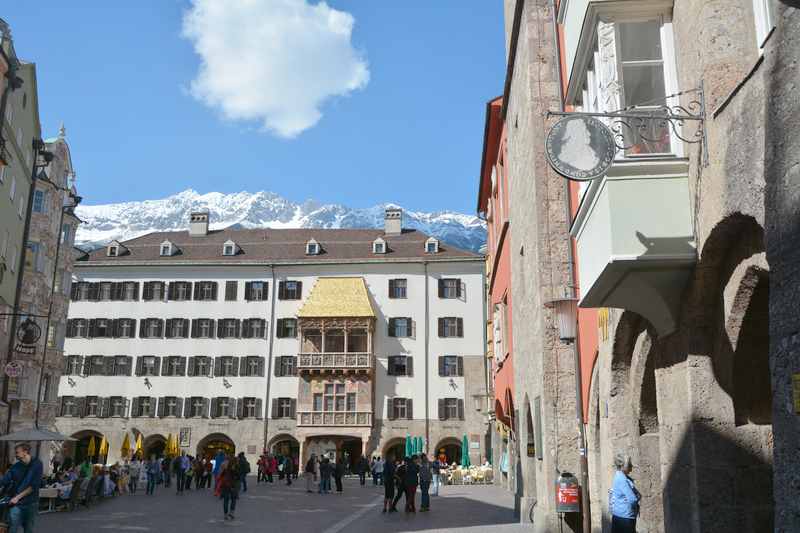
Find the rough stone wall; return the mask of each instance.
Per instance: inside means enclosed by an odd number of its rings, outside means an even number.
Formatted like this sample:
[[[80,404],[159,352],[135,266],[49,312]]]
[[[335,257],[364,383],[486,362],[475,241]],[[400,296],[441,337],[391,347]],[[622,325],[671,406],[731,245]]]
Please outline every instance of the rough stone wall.
[[[800,531],[800,499],[798,495],[800,480],[800,418],[793,405],[792,374],[800,372],[800,315],[797,311],[797,302],[800,297],[800,167],[800,110],[796,92],[800,81],[800,10],[776,4],[777,28],[772,38],[773,43],[765,58],[769,81],[766,88],[766,221],[765,234],[767,258],[771,267],[769,320],[770,324],[770,354],[773,388],[773,424],[775,437],[774,460],[775,464],[774,493],[776,506],[775,532]]]
[[[565,295],[564,289],[571,284],[569,274],[565,182],[549,168],[544,155],[544,137],[550,123],[544,118],[545,111],[560,109],[559,87],[551,2],[545,0],[530,0],[525,3],[506,119],[510,197],[510,218],[515,229],[511,232],[513,321],[513,341],[515,352],[515,451],[523,450],[528,437],[524,416],[536,397],[541,397],[543,444],[544,459],[540,460],[517,453],[521,460],[509,466],[516,472],[517,509],[523,522],[533,517],[534,531],[557,531],[560,526],[555,509],[554,486],[557,469],[577,474],[579,442],[575,406],[574,364],[572,347],[559,342],[551,311],[544,306],[549,300]],[[565,531],[579,529],[573,519],[564,524]],[[535,502],[534,513],[528,512]]]

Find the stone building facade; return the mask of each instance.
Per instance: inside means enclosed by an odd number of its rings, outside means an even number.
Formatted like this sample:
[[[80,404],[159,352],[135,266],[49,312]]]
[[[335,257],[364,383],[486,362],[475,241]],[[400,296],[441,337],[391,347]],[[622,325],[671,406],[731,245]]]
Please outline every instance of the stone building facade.
[[[522,520],[533,518],[536,531],[557,530],[553,493],[553,471],[579,471],[582,445],[576,426],[576,386],[582,392],[588,478],[582,492],[589,500],[591,530],[609,531],[608,498],[615,454],[631,455],[642,500],[638,531],[794,531],[800,522],[796,498],[798,413],[792,397],[800,391],[794,335],[796,196],[792,191],[797,102],[787,91],[797,83],[798,9],[767,0],[697,1],[648,0],[586,1],[508,0],[505,5],[508,66],[502,114],[507,137],[512,233],[511,293],[514,299],[514,322],[534,325],[513,333],[515,351],[527,357],[515,359],[515,434],[519,456],[515,488]],[[638,112],[657,112],[661,105],[696,119],[673,124],[651,120],[641,129],[616,130],[624,144],[607,175],[588,184],[568,184],[545,163],[544,138],[554,121],[546,112],[564,110],[603,113],[634,107]],[[576,380],[572,349],[558,342],[545,302],[569,293],[574,285],[583,309],[578,320],[580,379]],[[541,423],[543,458],[523,456],[531,428],[535,440]],[[578,531],[582,517],[572,516],[565,526]],[[530,399],[540,400],[541,419]],[[526,410],[535,414],[527,424]]]
[[[145,455],[160,454],[167,436],[178,436],[181,448],[191,454],[206,454],[218,448],[245,452],[253,461],[264,449],[305,459],[312,453],[346,454],[354,462],[360,455],[400,455],[406,436],[423,437],[428,451],[444,449],[449,459],[459,463],[463,436],[467,436],[471,462],[485,458],[486,403],[483,314],[484,257],[457,249],[421,233],[400,228],[401,212],[388,210],[385,230],[208,230],[208,214],[192,213],[191,231],[152,234],[125,242],[114,242],[76,264],[66,346],[66,373],[59,386],[61,411],[56,427],[79,440],[65,449],[65,455],[84,457],[91,437],[109,440],[108,463],[118,460],[125,433],[133,440],[141,433]]]

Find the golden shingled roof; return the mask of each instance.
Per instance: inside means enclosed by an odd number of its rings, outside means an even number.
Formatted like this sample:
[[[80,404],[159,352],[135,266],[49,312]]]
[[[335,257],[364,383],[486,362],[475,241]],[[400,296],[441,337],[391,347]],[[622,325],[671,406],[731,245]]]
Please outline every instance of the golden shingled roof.
[[[312,289],[310,294],[298,313],[298,317],[315,318],[340,317],[375,317],[367,289],[363,278],[319,278]]]

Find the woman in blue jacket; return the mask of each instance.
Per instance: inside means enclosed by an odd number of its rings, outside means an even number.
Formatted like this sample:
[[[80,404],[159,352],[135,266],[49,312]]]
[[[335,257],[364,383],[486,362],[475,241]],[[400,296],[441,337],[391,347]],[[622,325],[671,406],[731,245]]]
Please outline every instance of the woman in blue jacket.
[[[641,496],[639,492],[635,487],[633,480],[629,477],[633,467],[629,455],[617,454],[614,460],[615,472],[611,488],[609,492],[609,508],[612,516],[611,533],[636,533],[636,519],[638,515]]]

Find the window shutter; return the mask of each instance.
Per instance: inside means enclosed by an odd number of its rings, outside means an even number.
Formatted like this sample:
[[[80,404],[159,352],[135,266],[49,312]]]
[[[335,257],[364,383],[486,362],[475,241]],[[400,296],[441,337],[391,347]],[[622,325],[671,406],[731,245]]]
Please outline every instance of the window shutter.
[[[119,325],[120,319],[112,319],[110,328],[111,332],[109,336],[110,337],[114,338],[118,338],[119,336]]]
[[[389,318],[388,329],[388,336],[390,337],[394,337],[396,336],[395,323],[396,318]]]
[[[126,356],[127,365],[126,366],[127,370],[125,375],[127,376],[131,376],[132,374],[133,357],[131,356]]]
[[[293,398],[290,401],[290,418],[295,419],[296,417],[296,400],[297,399]]]
[[[298,281],[296,282],[297,290],[297,299],[302,299],[302,281]]]
[[[456,279],[456,297],[460,299],[462,295],[462,284],[460,279]]]
[[[406,409],[407,419],[412,420],[413,418],[413,402],[411,398],[407,398],[409,399],[406,399]]]
[[[158,338],[163,337],[164,329],[164,320],[162,319],[157,319],[158,321],[157,336],[160,337]]]
[[[218,282],[209,282],[211,283],[212,291],[212,300],[216,301],[218,297]]]
[[[285,337],[285,331],[284,333],[285,324],[284,319],[277,319],[277,328],[276,335],[279,339]]]
[[[444,337],[445,335],[445,323],[444,318],[438,318],[438,336],[440,337]]]
[[[241,319],[241,338],[248,339],[246,338],[251,338],[251,331],[250,324],[252,319]]]
[[[238,364],[240,361],[246,359],[244,358],[232,357],[233,362],[232,367],[232,376],[235,377],[239,375],[239,364]]]
[[[457,335],[458,337],[462,337],[464,336],[463,327],[463,318],[457,318]]]
[[[114,376],[114,364],[115,362],[113,357],[104,357],[103,360],[103,375],[108,376]]]
[[[166,319],[166,325],[165,338],[173,338],[173,320],[175,319]]]
[[[85,411],[86,399],[84,398],[78,398],[76,401],[76,410],[75,415],[81,418],[85,416]]]
[[[445,405],[445,399],[440,398],[439,400],[438,398],[438,416],[439,420],[445,420],[447,419]]]
[[[258,362],[257,373],[259,377],[264,377],[265,375],[265,358],[263,357],[258,357]]]
[[[273,367],[274,375],[276,377],[282,377],[282,364],[281,366],[282,357],[276,357],[274,361],[275,363]]]
[[[183,324],[181,338],[188,338],[188,334],[190,327],[191,323],[189,319],[176,319],[182,321],[182,326]]]
[[[148,397],[150,403],[149,404],[148,411],[145,415],[152,418],[156,416],[157,404],[157,398],[155,397]]]
[[[236,338],[240,338],[241,334],[241,322],[239,319],[235,319],[235,336]]]
[[[210,418],[215,419],[223,415],[219,412],[220,406],[219,402],[219,398],[211,398]]]
[[[438,374],[441,378],[445,376],[445,360],[444,356],[439,356],[438,359]]]
[[[157,416],[162,418],[165,416],[166,408],[166,397],[161,397],[158,399],[157,410]]]
[[[459,420],[464,420],[464,403],[463,399],[458,399],[458,414]]]
[[[413,376],[413,358],[410,356],[406,356],[406,375],[409,376]]]
[[[245,285],[245,290],[244,297],[246,301],[250,301],[251,300],[252,282],[246,282]]]
[[[78,301],[79,295],[79,290],[80,284],[76,283],[71,286],[70,291],[70,299],[73,301]]]
[[[111,398],[107,397],[100,399],[100,418],[108,418],[110,415]]]
[[[155,357],[154,360],[154,375],[158,377],[159,374],[161,363],[160,357]]]
[[[246,356],[239,358],[238,366],[236,363],[234,366],[238,367],[238,374],[241,376],[246,377],[248,368],[247,365],[248,357]]]
[[[277,398],[273,398],[272,400],[271,413],[271,418],[275,419],[280,418],[279,415],[279,399]]]
[[[186,376],[187,364],[187,358],[186,356],[182,356],[178,358],[180,363],[178,370],[178,375],[181,376]]]
[[[191,377],[195,376],[196,374],[196,357],[189,357],[188,360],[187,375]]]
[[[282,300],[286,298],[286,288],[284,280],[279,282],[278,294],[278,298]]]
[[[198,319],[192,319],[191,324],[191,337],[193,338],[197,338],[198,334]]]
[[[214,376],[220,376],[221,374],[221,369],[222,361],[221,357],[218,357],[214,358]]]
[[[142,300],[144,301],[148,301],[152,300],[152,283],[154,282],[144,282],[143,287],[142,296]]]
[[[99,299],[100,292],[99,287],[99,283],[90,283],[89,286],[89,300],[98,301]]]
[[[139,299],[139,293],[140,283],[138,282],[132,282],[134,288],[133,293],[133,300],[138,301]]]
[[[149,319],[141,319],[140,322],[139,333],[139,337],[142,338],[147,338],[146,332],[146,328],[147,320]]]
[[[139,397],[135,397],[132,399],[131,406],[131,414],[130,412],[131,417],[138,417],[139,415]]]
[[[387,411],[387,417],[390,421],[395,419],[394,412],[394,399],[390,397],[387,397],[386,401]]]
[[[167,291],[167,296],[168,300],[175,300],[176,283],[178,283],[173,281],[169,283]]]
[[[110,284],[111,286],[111,301],[117,301],[122,300],[123,288],[124,284],[120,282],[114,282]]]
[[[75,336],[75,328],[74,319],[68,319],[67,322],[67,329],[66,336],[67,338],[71,338]]]
[[[95,336],[96,324],[96,319],[89,319],[88,324],[88,333],[87,338],[92,338]]]
[[[226,338],[225,335],[223,328],[225,321],[225,319],[219,319],[217,322],[217,337],[221,339]]]
[[[388,294],[389,298],[394,298],[395,281],[394,279],[390,279],[388,285]]]
[[[202,406],[202,418],[209,418],[210,399],[208,398],[202,398],[203,405]]]
[[[263,401],[261,398],[257,398],[255,407],[256,411],[256,418],[259,419],[263,419]]]
[[[201,300],[201,291],[200,291],[202,284],[202,282],[195,282],[194,286],[193,295],[193,299],[196,300]]]
[[[457,375],[463,377],[464,375],[464,371],[463,358],[462,356],[458,356],[457,359]]]
[[[215,332],[215,319],[208,319],[209,321],[209,338],[214,338]]]
[[[143,372],[143,360],[144,360],[143,356],[138,356],[137,359],[136,364],[136,368],[135,372],[136,376],[142,376]]]
[[[443,299],[444,295],[444,287],[445,287],[443,279],[439,279],[438,282],[438,297]]]

